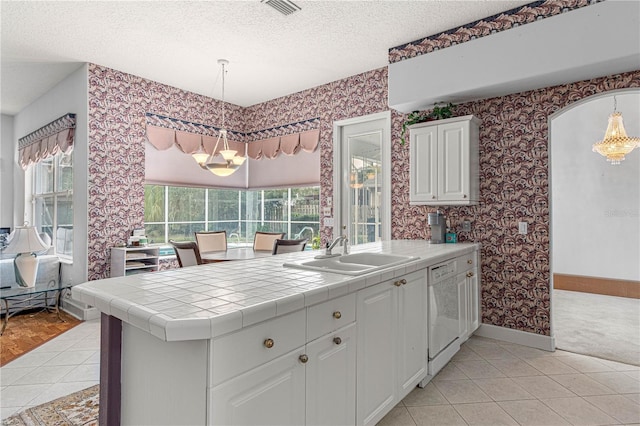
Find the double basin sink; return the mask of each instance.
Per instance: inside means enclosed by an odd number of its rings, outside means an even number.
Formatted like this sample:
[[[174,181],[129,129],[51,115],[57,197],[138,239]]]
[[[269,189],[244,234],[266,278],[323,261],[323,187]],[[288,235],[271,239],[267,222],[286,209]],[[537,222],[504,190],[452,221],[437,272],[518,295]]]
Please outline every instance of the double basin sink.
[[[300,262],[284,263],[283,266],[293,268],[325,272],[329,272],[347,275],[359,275],[394,266],[409,262],[418,258],[413,256],[395,255],[376,253],[356,253],[345,255],[334,255],[330,257],[325,257],[321,255],[312,260]]]

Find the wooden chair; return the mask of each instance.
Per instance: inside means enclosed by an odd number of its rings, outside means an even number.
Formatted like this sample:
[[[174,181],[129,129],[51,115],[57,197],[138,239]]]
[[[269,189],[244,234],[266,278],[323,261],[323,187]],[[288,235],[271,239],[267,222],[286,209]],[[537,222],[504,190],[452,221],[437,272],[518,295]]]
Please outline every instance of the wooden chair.
[[[259,232],[259,231],[255,233],[253,247],[254,251],[267,251],[272,252],[274,247],[275,241],[277,239],[283,239],[286,233],[279,233]]]
[[[180,267],[184,267],[191,266],[200,265],[204,262],[202,262],[198,246],[194,241],[180,242],[169,240],[170,243],[173,247]]]
[[[227,250],[227,240],[226,231],[214,231],[210,232],[195,232],[195,237],[200,253],[218,252]]]
[[[288,240],[280,239],[276,239],[274,243],[273,250],[272,254],[275,255],[283,253],[287,253],[300,251],[304,251],[307,243],[308,239],[304,238],[305,239]]]

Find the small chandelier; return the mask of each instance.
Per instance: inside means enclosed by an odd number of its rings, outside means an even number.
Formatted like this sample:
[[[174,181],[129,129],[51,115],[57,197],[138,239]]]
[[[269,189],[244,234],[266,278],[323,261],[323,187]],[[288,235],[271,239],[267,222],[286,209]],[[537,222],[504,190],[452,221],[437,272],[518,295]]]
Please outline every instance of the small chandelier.
[[[229,148],[227,137],[227,131],[225,128],[225,99],[224,95],[225,79],[225,67],[230,61],[223,59],[219,59],[218,62],[222,68],[222,127],[219,132],[217,140],[214,149],[210,155],[207,154],[201,141],[198,151],[194,152],[192,156],[197,163],[203,168],[207,169],[217,176],[226,177],[234,173],[245,161],[246,157],[237,154],[237,151]],[[221,140],[223,144],[223,149],[219,151],[219,155],[222,157],[222,161],[215,161],[216,153]]]
[[[640,145],[640,138],[636,137],[628,137],[623,124],[622,114],[617,111],[617,103],[615,95],[614,98],[614,111],[609,117],[608,122],[608,126],[605,133],[604,139],[594,144],[592,150],[602,155],[613,165],[618,165],[625,159],[625,155],[629,154],[632,150]]]

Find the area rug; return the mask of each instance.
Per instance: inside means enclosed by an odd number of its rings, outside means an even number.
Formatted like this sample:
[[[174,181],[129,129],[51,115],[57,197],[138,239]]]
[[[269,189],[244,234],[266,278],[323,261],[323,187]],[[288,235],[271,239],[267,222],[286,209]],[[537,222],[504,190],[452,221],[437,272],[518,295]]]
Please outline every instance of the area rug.
[[[47,403],[27,409],[4,420],[2,425],[11,426],[49,426],[54,425],[77,426],[89,426],[98,424],[99,401],[99,384],[57,399]]]
[[[10,318],[6,329],[0,339],[0,366],[4,366],[11,361],[28,352],[74,327],[83,322],[63,311],[60,314],[64,322],[59,320],[55,312],[40,311],[33,313],[22,313]]]

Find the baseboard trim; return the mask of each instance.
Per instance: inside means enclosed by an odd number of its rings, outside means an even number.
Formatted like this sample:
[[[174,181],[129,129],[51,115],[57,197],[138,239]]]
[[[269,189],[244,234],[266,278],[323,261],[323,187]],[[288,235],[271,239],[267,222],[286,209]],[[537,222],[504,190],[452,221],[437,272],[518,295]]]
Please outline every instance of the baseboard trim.
[[[61,308],[65,311],[79,319],[85,321],[91,320],[95,319],[100,318],[100,312],[94,307],[88,306],[83,303],[74,301],[74,300],[67,298],[61,301]]]
[[[596,277],[553,273],[553,288],[559,290],[566,290],[605,295],[640,299],[640,281],[615,279]]]
[[[475,331],[474,335],[508,342],[548,351],[555,351],[555,338],[552,336],[546,336],[503,327],[486,324],[481,324],[479,328]]]

